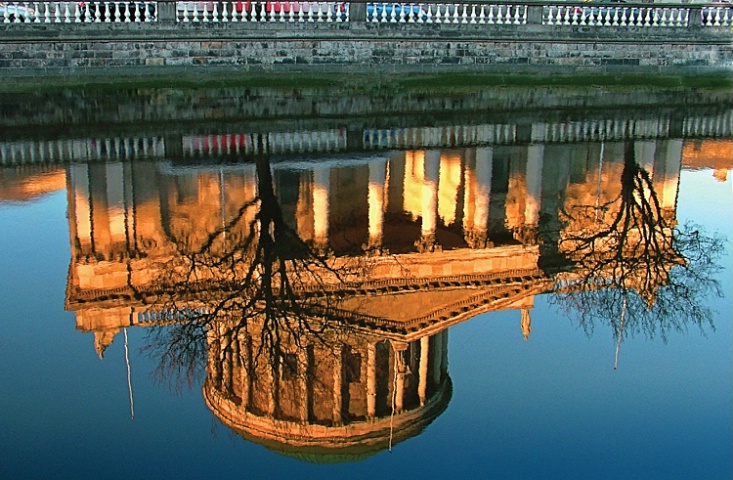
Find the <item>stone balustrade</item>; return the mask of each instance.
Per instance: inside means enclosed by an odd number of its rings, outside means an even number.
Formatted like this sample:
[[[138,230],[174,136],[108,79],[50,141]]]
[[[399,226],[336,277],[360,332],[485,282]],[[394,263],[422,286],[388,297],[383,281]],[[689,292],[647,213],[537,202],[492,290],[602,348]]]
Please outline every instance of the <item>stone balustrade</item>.
[[[115,23],[123,24],[192,23],[331,23],[347,23],[356,22],[385,23],[511,25],[531,24],[612,27],[733,27],[733,7],[725,4],[649,3],[608,5],[568,2],[528,2],[458,3],[427,0],[421,3],[252,1],[177,1],[101,2],[97,1],[59,2],[14,2],[0,9],[0,18],[4,24]]]

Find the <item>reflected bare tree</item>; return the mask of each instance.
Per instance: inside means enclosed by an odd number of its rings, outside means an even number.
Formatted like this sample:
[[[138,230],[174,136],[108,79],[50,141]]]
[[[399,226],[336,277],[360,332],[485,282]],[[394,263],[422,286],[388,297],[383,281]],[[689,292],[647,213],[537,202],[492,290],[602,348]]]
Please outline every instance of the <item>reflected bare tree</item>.
[[[255,158],[257,192],[255,197],[244,203],[227,223],[210,233],[200,246],[189,252],[187,238],[177,242],[179,250],[169,263],[167,270],[168,277],[156,279],[158,296],[149,303],[162,304],[180,320],[153,330],[148,340],[147,352],[158,362],[157,376],[181,386],[185,383],[192,384],[203,374],[210,354],[238,354],[239,339],[248,335],[260,337],[253,355],[255,361],[263,358],[273,368],[283,366],[294,371],[294,356],[285,347],[301,347],[299,338],[307,334],[309,341],[335,342],[344,331],[340,324],[340,316],[332,314],[332,297],[326,294],[324,288],[362,275],[365,267],[354,260],[337,258],[313,244],[301,239],[295,229],[286,222],[274,189],[270,161],[265,155]]]
[[[714,278],[714,273],[719,270],[718,260],[723,248],[723,239],[716,235],[708,235],[693,225],[677,225],[673,217],[662,208],[650,174],[636,161],[633,141],[627,141],[624,146],[624,159],[619,196],[599,205],[577,207],[561,215],[566,227],[560,236],[559,249],[570,260],[571,270],[559,275],[558,294],[552,299],[567,315],[576,318],[589,335],[597,322],[611,326],[618,347],[624,337],[640,333],[653,337],[659,335],[665,340],[671,331],[685,332],[690,325],[695,325],[704,332],[706,328],[714,328],[709,299],[721,295],[719,284]]]

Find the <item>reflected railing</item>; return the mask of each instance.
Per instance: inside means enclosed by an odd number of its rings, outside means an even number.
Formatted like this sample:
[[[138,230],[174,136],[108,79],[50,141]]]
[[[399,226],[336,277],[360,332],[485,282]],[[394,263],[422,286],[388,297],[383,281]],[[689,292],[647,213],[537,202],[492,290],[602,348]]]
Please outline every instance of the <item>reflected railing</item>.
[[[310,153],[334,153],[358,150],[367,151],[452,147],[459,148],[483,145],[490,146],[539,142],[548,144],[673,138],[680,136],[687,138],[730,138],[733,134],[733,110],[724,110],[706,115],[693,114],[680,118],[658,118],[652,119],[618,118],[575,121],[538,122],[529,125],[516,123],[374,128],[362,128],[361,132],[342,128],[318,130],[275,131],[267,133],[214,132],[207,134],[194,134],[162,135],[149,137],[140,136],[39,140],[0,140],[0,166],[11,166],[56,163],[144,159],[209,158],[238,158],[264,154],[288,155]],[[519,130],[527,130],[529,134],[520,134]]]

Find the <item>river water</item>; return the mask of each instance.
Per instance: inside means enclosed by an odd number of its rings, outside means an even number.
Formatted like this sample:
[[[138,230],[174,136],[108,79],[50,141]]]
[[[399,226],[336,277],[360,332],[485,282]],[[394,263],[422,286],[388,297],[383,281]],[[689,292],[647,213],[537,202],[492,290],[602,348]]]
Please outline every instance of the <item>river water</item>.
[[[146,89],[110,95],[84,91],[2,97],[0,148],[0,478],[300,478],[731,479],[733,362],[732,353],[733,109],[729,93],[648,91],[634,92],[494,89],[467,95],[324,96],[312,91]]]

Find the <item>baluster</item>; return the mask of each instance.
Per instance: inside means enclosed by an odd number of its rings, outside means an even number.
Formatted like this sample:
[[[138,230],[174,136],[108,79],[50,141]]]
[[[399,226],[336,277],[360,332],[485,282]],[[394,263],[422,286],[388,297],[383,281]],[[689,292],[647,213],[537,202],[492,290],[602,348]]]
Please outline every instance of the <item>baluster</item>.
[[[78,3],[74,3],[74,11],[73,15],[74,19],[74,23],[80,23],[82,22],[81,15],[81,9]]]
[[[225,1],[227,2],[222,2],[222,7],[221,20],[224,24],[234,20],[236,12],[236,5],[232,2]],[[231,10],[231,16],[230,13],[230,8]]]
[[[413,5],[407,5],[408,8],[404,11],[405,13],[405,19],[407,23],[414,23],[419,22],[421,6],[418,3]],[[414,12],[413,10],[414,7]]]
[[[620,15],[616,24],[618,26],[626,26],[629,24],[627,16],[628,11],[625,7],[620,9]],[[616,14],[617,16],[619,13],[619,9],[617,9]]]
[[[234,23],[247,22],[246,16],[247,14],[246,9],[246,5],[244,1],[237,1],[232,3],[231,18],[231,22]]]
[[[436,9],[436,16],[435,21],[434,23],[438,24],[442,24],[444,19],[444,15],[447,15],[448,11],[448,6],[444,4],[437,4]]]
[[[613,16],[611,20],[611,25],[612,25],[616,26],[619,25],[619,10],[617,9],[615,9],[613,13]]]
[[[672,9],[671,22],[671,26],[681,26],[681,10],[677,8],[673,8],[675,9]]]
[[[39,6],[38,2],[33,2],[32,4],[34,9],[36,13],[32,21],[34,23],[41,23],[40,16],[41,18]]]
[[[494,6],[492,5],[488,5],[489,11],[487,20],[487,24],[495,24],[494,14],[493,9],[494,11]]]
[[[397,17],[397,4],[390,4],[391,8],[391,10],[389,13],[389,23],[396,23],[398,22]],[[385,10],[386,8],[386,3],[385,5]]]
[[[654,17],[653,26],[660,27],[667,26],[668,21],[667,19],[668,11],[665,7],[661,9],[656,9],[654,12]]]
[[[428,8],[426,16],[425,23],[430,24],[434,23],[433,22],[433,4],[428,4]]]
[[[461,4],[457,4],[459,5],[454,5],[454,10],[452,22],[454,24],[465,23],[461,21],[463,20],[461,15],[459,15],[459,11],[462,7],[463,8],[463,17],[465,17],[465,5]]]
[[[219,21],[218,7],[219,3],[218,1],[213,2],[212,20],[214,23],[218,23]]]

